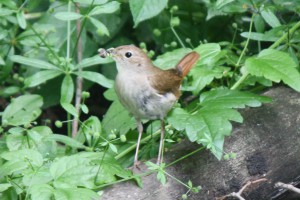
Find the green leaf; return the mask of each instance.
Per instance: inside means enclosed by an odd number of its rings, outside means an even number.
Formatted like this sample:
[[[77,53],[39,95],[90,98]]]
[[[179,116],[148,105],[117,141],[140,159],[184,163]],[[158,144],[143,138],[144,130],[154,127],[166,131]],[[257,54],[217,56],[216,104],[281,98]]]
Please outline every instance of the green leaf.
[[[202,44],[193,50],[200,54],[200,58],[198,62],[198,65],[214,65],[219,59],[219,55],[221,52],[221,48],[219,44],[215,43],[209,43],[205,44]]]
[[[10,55],[10,60],[14,62],[26,65],[37,68],[42,69],[57,70],[61,70],[57,67],[56,66],[44,61],[32,58],[30,58],[18,55],[12,55],[11,57]]]
[[[261,11],[261,15],[266,22],[267,23],[273,28],[276,27],[281,26],[281,23],[280,22],[273,12],[273,11],[267,8]]]
[[[224,69],[220,68],[216,69],[209,69],[201,67],[193,68],[192,68],[190,73],[193,78],[192,81],[192,85],[187,87],[183,87],[182,91],[183,90],[188,91],[193,91],[194,94],[198,94],[205,86],[209,84],[216,78],[220,78],[224,75],[223,74]]]
[[[85,71],[80,72],[82,73],[75,73],[79,76],[82,76],[83,78],[96,83],[104,87],[108,88],[112,88],[113,84],[113,81],[109,79],[108,79],[104,76],[101,74],[97,72]]]
[[[261,106],[262,102],[263,103],[271,102],[271,98],[264,96],[257,95],[249,92],[245,92],[233,90],[225,89],[217,89],[207,92],[203,93],[200,97],[200,105],[204,107],[208,107],[229,108],[245,108],[245,106],[256,107]]]
[[[85,104],[81,104],[81,109],[83,113],[88,114],[89,110],[88,108]]]
[[[61,104],[61,105],[66,111],[72,115],[77,118],[78,116],[77,110],[76,109],[72,104],[64,102],[59,103]]]
[[[102,58],[98,55],[88,58],[83,59],[79,64],[75,66],[76,69],[89,67],[92,66],[101,64],[105,64],[113,62],[113,61],[110,57],[104,58]]]
[[[166,6],[167,8],[168,0],[129,0],[129,4],[132,16],[133,16],[134,23],[134,27],[136,27],[139,23],[143,21],[151,18],[157,16]]]
[[[86,147],[81,143],[74,139],[64,135],[56,134],[52,134],[52,135],[48,137],[48,139],[53,140],[57,142],[63,143],[64,144],[73,148],[85,149]]]
[[[6,159],[4,160],[19,162],[17,161],[22,161],[26,163],[28,164],[26,165],[30,165],[34,166],[39,167],[43,165],[43,158],[41,154],[38,151],[30,149],[23,149],[14,151],[6,152],[5,152],[1,154],[1,158]]]
[[[71,76],[70,75],[66,75],[62,83],[61,88],[61,97],[60,102],[69,103],[72,101],[74,93],[74,84]]]
[[[96,136],[96,134],[98,138],[102,133],[102,126],[100,121],[98,117],[94,116],[90,116],[87,120],[83,122],[78,132],[77,136],[77,140],[81,141],[82,143],[85,142],[85,138],[89,144],[89,146],[94,145],[90,142],[92,142],[92,136]]]
[[[12,186],[10,183],[4,183],[0,184],[0,193],[6,190]]]
[[[33,185],[33,186],[29,188],[29,192],[27,192],[31,195],[31,199],[34,200],[48,200],[53,199],[53,194],[55,190],[53,187],[47,184],[39,184],[37,185]]]
[[[257,76],[262,76],[270,80],[278,83],[282,80],[286,84],[300,93],[300,75],[296,67],[297,66],[291,57],[286,53],[276,50],[271,49],[267,49],[260,52],[257,58],[252,57],[247,59],[245,63],[245,67],[246,67],[250,74]]]
[[[166,177],[164,173],[160,170],[159,172],[158,170],[157,176],[157,180],[160,181],[161,184],[164,185],[166,184]]]
[[[19,25],[22,29],[26,29],[27,24],[26,21],[24,14],[24,11],[22,10],[16,13],[18,14],[15,16],[17,16],[17,20]]]
[[[28,87],[33,87],[41,84],[62,74],[62,72],[61,71],[51,70],[42,70],[44,71],[39,71],[37,72],[33,75],[25,79],[25,85]]]
[[[180,130],[186,130],[186,133],[190,141],[194,142],[201,143],[212,151],[213,154],[219,159],[221,159],[223,150],[224,136],[231,134],[232,128],[230,121],[242,122],[242,118],[240,114],[235,110],[227,108],[207,107],[203,107],[196,112],[191,114],[184,110],[180,108],[175,108],[171,113],[167,120],[175,129]]]
[[[92,11],[89,14],[89,16],[97,15],[102,14],[107,14],[116,12],[119,8],[120,7],[120,3],[116,1],[113,1],[109,2],[100,6],[98,6],[94,7]]]
[[[50,172],[52,176],[54,179],[54,186],[58,188],[62,188],[60,187],[64,185],[71,187],[74,186],[72,187],[80,186],[88,188],[94,188],[94,181],[99,167],[95,165],[92,164],[90,159],[82,157],[83,156],[77,155],[71,155],[73,156],[68,156],[62,157],[53,162],[50,167]]]
[[[6,122],[7,124],[15,126],[23,125],[27,125],[28,124],[34,120],[40,115],[41,111],[40,107],[42,106],[43,102],[43,100],[41,96],[37,95],[24,95],[18,97],[11,102],[5,109],[2,115],[2,123]]]
[[[97,29],[97,31],[100,30],[101,32],[102,33],[107,36],[111,35],[109,34],[109,30],[107,28],[103,23],[96,19],[92,17],[91,17],[89,18],[91,22]]]
[[[93,163],[98,164],[96,165],[100,166],[96,181],[97,185],[103,184],[115,181],[117,176],[123,178],[127,178],[131,176],[132,176],[132,172],[123,168],[121,165],[115,158],[108,154],[101,153],[91,152],[85,152],[80,154],[80,156],[91,159]]]
[[[94,3],[94,5],[104,4],[108,2],[108,0],[75,0],[73,1],[81,4],[86,4],[90,5],[90,4]]]
[[[136,128],[136,124],[134,119],[125,108],[121,105],[119,101],[115,100],[109,108],[104,117],[103,122],[103,127],[106,133],[110,133],[112,130],[116,129],[117,133],[118,131],[120,135],[127,133],[130,129],[134,129]]]
[[[81,14],[73,12],[59,12],[54,15],[55,17],[56,18],[63,21],[75,20],[79,19],[83,17]]]
[[[28,162],[25,162],[20,159],[21,160],[15,160],[6,162],[3,164],[1,164],[0,169],[0,177],[5,177],[3,176],[11,175],[17,172],[19,172],[23,170],[28,168]]]
[[[59,188],[54,190],[54,194],[55,200],[81,200],[85,199],[86,200],[99,199],[99,195],[95,192],[92,190],[84,188]]]
[[[36,169],[34,169],[30,168],[26,170],[26,174],[25,172],[24,175],[22,179],[23,184],[28,187],[33,187],[31,186],[37,185],[46,184],[52,181],[53,179],[49,171],[49,167],[48,165],[44,165]]]
[[[111,143],[109,143],[109,147],[111,151],[117,154],[118,152],[118,151],[115,145]]]
[[[247,38],[258,41],[266,41],[273,42],[277,41],[279,37],[277,36],[272,36],[262,33],[250,32],[252,33],[248,32],[245,32],[241,33],[241,36],[245,38]]]
[[[191,52],[191,49],[185,48],[179,48],[181,49],[177,49],[159,56],[157,58],[153,63],[154,63],[154,65],[162,69],[167,69],[174,68],[179,61],[187,54]]]
[[[0,10],[0,17],[1,17],[5,16],[10,15],[16,11],[13,11],[13,10],[1,7]]]

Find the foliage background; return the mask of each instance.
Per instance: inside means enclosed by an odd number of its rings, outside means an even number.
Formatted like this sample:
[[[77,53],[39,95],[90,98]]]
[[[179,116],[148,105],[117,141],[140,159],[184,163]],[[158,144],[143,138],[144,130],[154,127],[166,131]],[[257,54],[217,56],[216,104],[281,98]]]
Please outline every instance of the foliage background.
[[[38,1],[0,0],[0,83],[1,128],[0,149],[0,199],[87,199],[98,198],[103,187],[117,182],[134,178],[140,184],[140,180],[124,167],[131,166],[137,136],[134,121],[127,111],[120,105],[112,88],[116,70],[111,58],[102,59],[97,54],[97,48],[108,48],[128,44],[134,44],[144,49],[158,67],[165,69],[174,66],[179,59],[192,50],[196,51],[201,55],[201,59],[183,82],[183,95],[168,117],[167,134],[165,141],[166,149],[186,138],[193,142],[199,143],[199,149],[206,147],[219,159],[227,159],[236,157],[235,152],[223,152],[224,137],[231,134],[232,126],[231,121],[242,122],[243,118],[238,111],[246,106],[255,107],[271,101],[270,99],[256,94],[268,87],[282,83],[300,92],[299,55],[299,17],[300,1],[226,0],[148,0],[110,1],[106,0]],[[140,156],[142,160],[157,156],[159,129],[159,122],[145,122],[146,127]],[[148,163],[150,171],[158,171],[158,179],[164,184],[165,176],[164,165],[160,167]],[[192,191],[197,191],[190,182],[186,186]]]

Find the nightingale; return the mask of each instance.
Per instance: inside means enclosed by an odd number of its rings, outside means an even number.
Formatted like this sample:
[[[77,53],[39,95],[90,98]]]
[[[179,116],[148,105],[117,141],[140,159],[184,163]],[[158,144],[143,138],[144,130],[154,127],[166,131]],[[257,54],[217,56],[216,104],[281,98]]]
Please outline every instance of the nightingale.
[[[164,119],[180,96],[180,86],[183,79],[198,60],[200,56],[198,53],[194,52],[189,53],[180,60],[174,68],[166,70],[163,70],[155,66],[145,52],[141,49],[133,45],[126,45],[115,48],[111,48],[107,50],[100,48],[98,51],[100,56],[104,58],[110,54],[116,63],[117,71],[118,71],[115,82],[115,91],[122,105],[135,117],[139,134],[134,159],[134,167],[137,167],[138,163],[138,153],[143,130],[142,119],[154,120],[159,119],[161,122],[161,134],[157,162],[158,166],[162,161],[162,154],[165,130]]]

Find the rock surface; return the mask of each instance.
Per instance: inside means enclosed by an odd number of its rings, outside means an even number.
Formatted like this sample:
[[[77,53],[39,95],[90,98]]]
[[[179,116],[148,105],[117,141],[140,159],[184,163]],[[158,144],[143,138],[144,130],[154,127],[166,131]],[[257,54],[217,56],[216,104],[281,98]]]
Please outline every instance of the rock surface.
[[[289,183],[296,179],[300,174],[300,94],[290,89],[283,87],[276,87],[263,94],[273,98],[273,102],[262,106],[258,108],[248,108],[242,111],[244,119],[244,124],[234,124],[232,136],[226,138],[224,152],[235,152],[238,158],[225,161],[219,161],[209,152],[205,150],[200,151],[180,162],[167,168],[166,171],[173,176],[186,183],[190,180],[196,185],[201,185],[203,189],[198,194],[190,194],[188,199],[193,200],[212,200],[232,192],[237,192],[248,180],[255,180],[264,177],[269,180],[249,188],[243,193],[243,197],[248,200],[282,199],[287,200],[296,199],[300,199],[299,195],[291,194],[288,196],[282,195],[278,195],[279,190],[274,187],[274,183],[278,181]],[[142,189],[138,187],[132,182],[124,182],[105,189],[102,200],[172,200],[181,199],[182,194],[186,193],[188,189],[169,177],[166,185],[161,185],[156,179],[156,173],[142,178],[144,187]],[[200,147],[199,145],[190,143],[186,141],[178,145],[165,155],[165,162],[169,163],[187,154]],[[141,165],[142,171],[147,169],[144,165]]]

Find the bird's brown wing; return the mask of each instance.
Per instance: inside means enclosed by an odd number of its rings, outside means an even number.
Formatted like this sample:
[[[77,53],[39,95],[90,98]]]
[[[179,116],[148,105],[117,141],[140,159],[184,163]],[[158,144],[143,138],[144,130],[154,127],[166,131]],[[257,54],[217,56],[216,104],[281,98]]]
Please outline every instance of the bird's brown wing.
[[[154,74],[148,76],[148,78],[152,87],[156,90],[158,91],[158,93],[163,95],[169,92],[172,92],[178,98],[180,95],[180,90],[179,90],[182,79],[181,75],[179,75],[175,69],[163,70],[156,68],[156,69]]]
[[[199,54],[195,52],[191,52],[182,58],[177,64],[175,68],[167,70],[162,70],[156,67],[154,67],[152,71],[154,73],[148,77],[149,80],[152,87],[156,89],[160,94],[164,94],[169,92],[173,92],[176,97],[179,98],[180,94],[180,90],[179,90],[182,79],[187,75],[190,70],[198,60],[200,56],[199,55]]]

